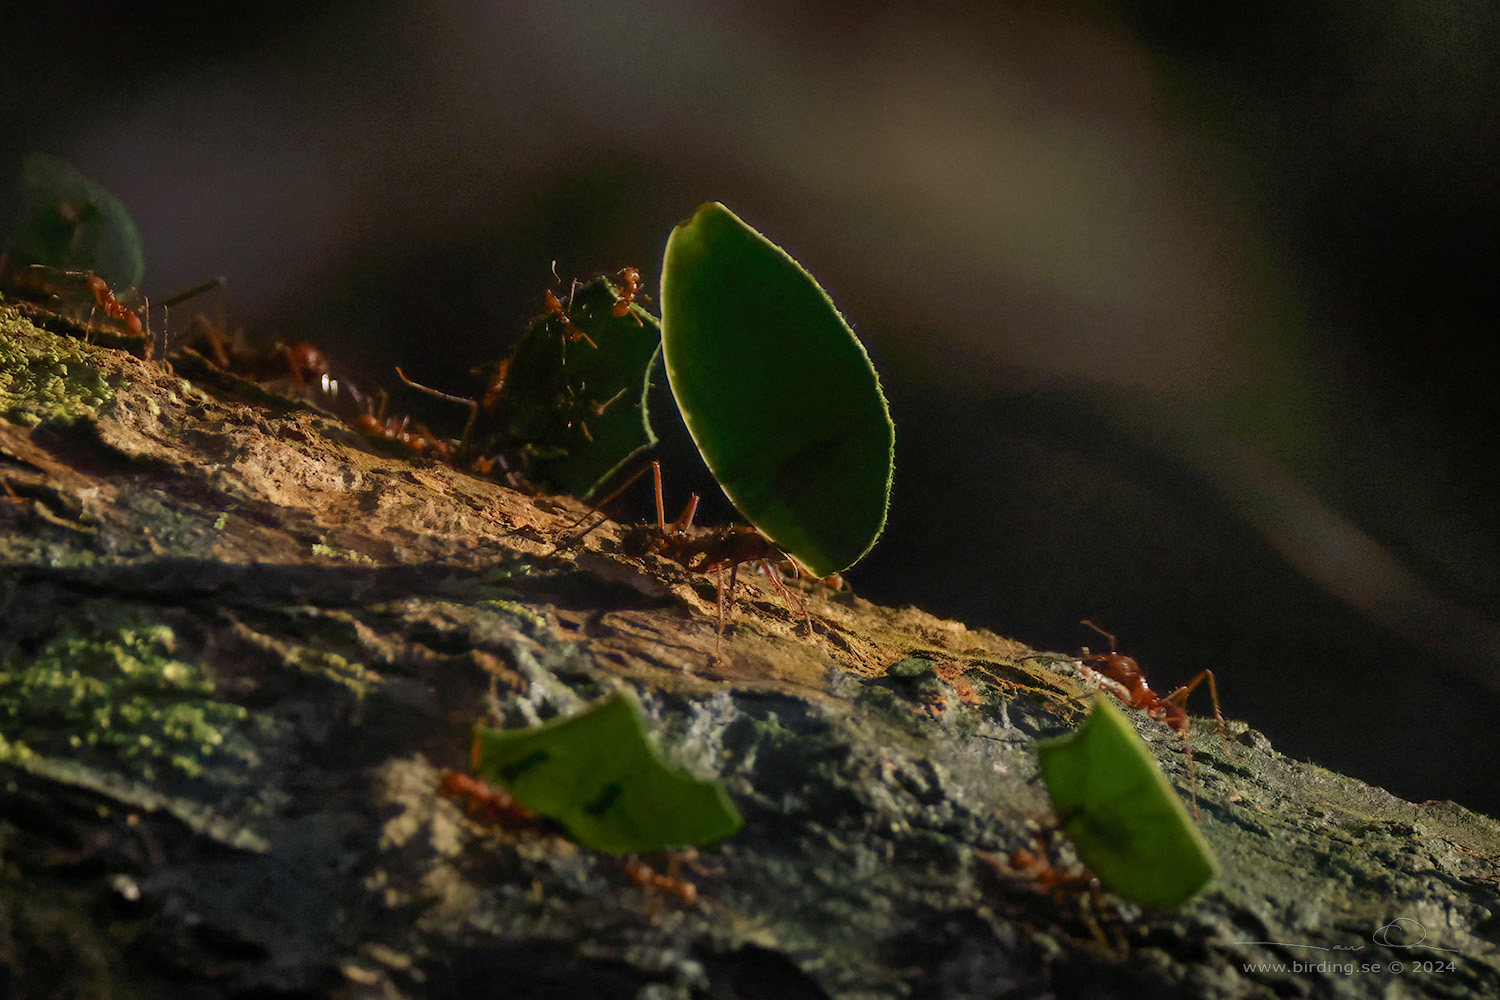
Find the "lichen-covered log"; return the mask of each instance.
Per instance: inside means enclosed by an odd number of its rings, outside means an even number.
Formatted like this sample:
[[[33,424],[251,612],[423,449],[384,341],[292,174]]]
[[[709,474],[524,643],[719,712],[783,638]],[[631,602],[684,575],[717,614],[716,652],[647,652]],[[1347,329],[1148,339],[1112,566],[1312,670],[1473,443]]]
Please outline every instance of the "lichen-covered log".
[[[577,501],[522,495],[442,465],[394,456],[314,410],[191,383],[161,366],[35,328],[0,306],[0,979],[8,996],[588,996],[592,997],[1493,996],[1500,992],[1500,824],[1448,803],[1415,804],[1274,752],[1252,729],[1197,727],[1195,761],[1203,831],[1223,862],[1223,876],[1182,912],[1159,915],[1105,896],[1047,893],[1003,862],[1049,813],[1031,745],[1077,721],[1090,694],[1073,661],[909,609],[897,611],[822,589],[807,593],[814,638],[766,586],[745,586],[717,663],[713,585],[660,560],[624,557],[612,523],[579,537]],[[621,859],[580,849],[552,828],[488,826],[437,793],[439,768],[463,768],[473,723],[532,724],[623,687],[635,692],[665,753],[696,775],[722,777],[747,821],[743,832],[679,869],[699,890],[694,903],[637,883]],[[1164,726],[1136,716],[1140,731],[1180,787],[1186,781],[1181,744]]]

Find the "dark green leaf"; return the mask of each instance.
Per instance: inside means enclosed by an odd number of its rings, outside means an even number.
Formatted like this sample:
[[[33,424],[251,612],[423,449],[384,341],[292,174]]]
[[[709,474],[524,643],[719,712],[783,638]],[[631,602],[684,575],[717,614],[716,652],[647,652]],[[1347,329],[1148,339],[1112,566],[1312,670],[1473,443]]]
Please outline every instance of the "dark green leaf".
[[[1164,909],[1175,909],[1204,887],[1217,871],[1217,862],[1198,828],[1128,720],[1101,695],[1088,720],[1074,733],[1038,744],[1039,765],[1061,827],[1074,844],[1081,860],[1097,875],[1104,886],[1125,899]]]
[[[661,286],[663,354],[670,385],[692,437],[726,495],[752,524],[816,576],[825,576],[845,570],[870,550],[885,524],[893,465],[894,430],[876,373],[865,350],[821,288],[797,262],[718,203],[710,203],[673,231],[666,248]]]
[[[660,347],[659,321],[635,305],[625,317],[615,317],[612,310],[619,297],[613,285],[603,277],[578,288],[567,308],[572,330],[553,314],[537,319],[514,349],[494,414],[483,414],[476,428],[481,436],[507,440],[522,456],[528,478],[544,489],[588,498],[600,483],[657,440],[650,426],[646,399],[651,370]]]
[[[30,154],[23,160],[20,204],[16,229],[9,248],[13,264],[42,264],[66,270],[89,271],[104,279],[113,289],[122,290],[139,285],[145,268],[141,240],[132,218],[119,200],[60,158],[42,154]]]
[[[533,729],[506,732],[477,726],[475,772],[483,779],[504,788],[526,806],[561,823],[576,840],[588,847],[618,853],[644,852],[711,842],[730,836],[743,825],[741,817],[718,782],[698,780],[663,764],[632,701],[618,694],[583,713]]]

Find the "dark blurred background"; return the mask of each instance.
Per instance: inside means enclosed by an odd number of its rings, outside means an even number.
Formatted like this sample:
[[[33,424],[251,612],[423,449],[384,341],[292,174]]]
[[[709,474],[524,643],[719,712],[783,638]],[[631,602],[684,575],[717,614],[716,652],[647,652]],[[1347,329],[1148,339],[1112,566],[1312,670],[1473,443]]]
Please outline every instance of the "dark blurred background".
[[[256,340],[313,340],[361,382],[393,384],[394,363],[427,383],[465,392],[473,365],[503,356],[554,280],[639,265],[653,289],[667,232],[704,200],[722,200],[815,272],[871,348],[897,420],[897,478],[888,532],[851,581],[868,598],[923,607],[1058,651],[1102,643],[1076,622],[1087,616],[1115,632],[1163,691],[1211,666],[1228,715],[1250,721],[1286,752],[1377,782],[1410,799],[1452,798],[1500,815],[1493,732],[1500,713],[1500,516],[1496,454],[1500,8],[1486,0],[1274,0],[1253,4],[1060,0],[1010,3],[562,2],[263,5],[99,4],[8,11],[0,31],[0,170],[12,176],[27,150],[62,155],[123,200],[143,230],[148,295],[170,295],[217,273],[229,277],[228,317]],[[668,487],[678,502],[701,482],[686,453],[668,446]],[[394,401],[456,434],[460,417],[410,393]]]

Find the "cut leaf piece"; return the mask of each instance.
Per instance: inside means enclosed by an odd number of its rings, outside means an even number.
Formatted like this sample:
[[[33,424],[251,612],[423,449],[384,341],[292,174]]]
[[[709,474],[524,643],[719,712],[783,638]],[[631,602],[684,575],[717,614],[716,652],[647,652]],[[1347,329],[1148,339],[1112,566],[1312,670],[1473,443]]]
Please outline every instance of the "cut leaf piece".
[[[1176,792],[1126,718],[1101,695],[1085,723],[1074,733],[1037,744],[1040,771],[1047,785],[1060,826],[1074,844],[1081,860],[1097,875],[1104,886],[1124,899],[1163,909],[1175,909],[1199,891],[1218,872],[1215,858]]]
[[[34,152],[23,159],[20,202],[16,228],[9,246],[13,264],[42,264],[65,270],[89,271],[104,279],[112,289],[122,290],[139,285],[145,269],[141,237],[128,211],[118,199],[61,158]]]
[[[721,205],[710,202],[672,232],[666,248],[661,285],[663,354],[670,385],[690,434],[725,494],[751,523],[815,576],[825,577],[848,569],[872,547],[885,525],[893,467],[894,430],[879,380],[864,348],[816,281],[792,258]]]
[[[482,413],[475,427],[478,438],[509,442],[521,454],[527,478],[543,489],[588,499],[598,485],[657,439],[649,423],[647,396],[651,371],[661,344],[659,322],[634,304],[623,317],[612,313],[619,296],[614,285],[602,277],[578,287],[566,309],[567,321],[552,313],[536,320],[516,346],[508,362],[505,380],[493,413]]]
[[[561,823],[576,840],[587,847],[624,854],[701,844],[725,838],[740,830],[743,820],[719,782],[698,780],[663,763],[632,700],[617,694],[580,714],[531,729],[507,731],[475,727],[474,770],[483,779],[504,788],[524,805]]]

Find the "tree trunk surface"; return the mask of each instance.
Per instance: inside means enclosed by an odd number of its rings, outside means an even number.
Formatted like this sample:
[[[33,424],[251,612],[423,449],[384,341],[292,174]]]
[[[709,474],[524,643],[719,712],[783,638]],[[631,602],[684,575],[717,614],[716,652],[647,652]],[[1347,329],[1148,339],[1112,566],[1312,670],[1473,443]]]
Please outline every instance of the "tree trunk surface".
[[[1409,803],[1355,780],[1280,755],[1253,729],[1195,723],[1196,801],[1223,874],[1182,910],[1165,914],[1085,891],[1051,891],[1006,863],[1051,817],[1033,744],[1077,725],[1095,693],[1075,661],[911,609],[891,609],[821,587],[805,592],[815,634],[760,580],[742,581],[718,658],[714,582],[653,556],[627,558],[614,522],[582,535],[578,500],[529,496],[429,460],[396,454],[315,410],[205,371],[193,383],[162,365],[34,327],[9,306],[0,308],[0,997],[203,997],[982,998],[1052,996],[1500,997],[1499,823],[1448,802]],[[636,884],[621,858],[584,849],[553,828],[492,824],[437,792],[441,768],[465,769],[474,723],[520,726],[567,713],[622,688],[634,694],[664,755],[695,775],[720,777],[747,821],[739,835],[681,860],[697,900]],[[1177,787],[1188,788],[1182,742],[1163,724],[1128,713]]]

